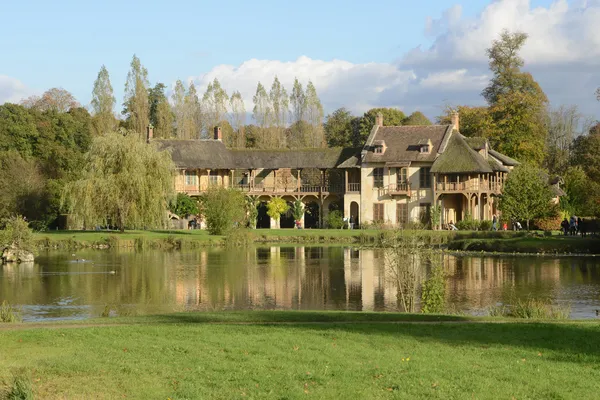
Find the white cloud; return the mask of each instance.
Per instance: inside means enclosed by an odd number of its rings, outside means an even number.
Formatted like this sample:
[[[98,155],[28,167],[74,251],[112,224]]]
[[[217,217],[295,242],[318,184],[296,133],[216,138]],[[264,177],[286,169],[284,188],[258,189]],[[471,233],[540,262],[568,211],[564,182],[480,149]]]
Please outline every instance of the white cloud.
[[[33,94],[33,91],[17,79],[9,76],[4,75],[0,75],[0,104],[7,102],[13,103],[17,103],[24,98],[29,96],[29,95]]]

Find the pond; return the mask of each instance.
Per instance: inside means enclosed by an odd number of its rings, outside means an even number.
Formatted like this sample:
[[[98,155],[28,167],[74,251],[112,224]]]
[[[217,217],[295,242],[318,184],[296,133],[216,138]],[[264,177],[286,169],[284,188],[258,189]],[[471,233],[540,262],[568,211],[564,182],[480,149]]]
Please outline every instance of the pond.
[[[341,247],[291,247],[265,247],[231,250],[216,248],[186,251],[85,250],[74,254],[56,251],[40,254],[33,264],[5,265],[0,267],[0,301],[6,300],[20,308],[25,321],[97,318],[108,308],[112,314],[125,315],[193,310],[203,311],[269,309],[400,311],[397,299],[397,290],[387,275],[382,250]],[[446,299],[453,310],[484,316],[490,306],[529,296],[552,299],[554,303],[571,306],[571,318],[596,318],[596,310],[600,308],[600,259],[579,257],[503,257],[481,256],[459,257],[444,255],[443,264],[448,276]]]

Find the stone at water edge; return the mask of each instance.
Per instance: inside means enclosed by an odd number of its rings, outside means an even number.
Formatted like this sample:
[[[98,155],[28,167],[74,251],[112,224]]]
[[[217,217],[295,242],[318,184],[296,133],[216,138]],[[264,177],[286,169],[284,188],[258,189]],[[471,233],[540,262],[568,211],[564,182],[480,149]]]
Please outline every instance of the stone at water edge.
[[[23,262],[34,262],[34,255],[30,252],[16,248],[14,245],[3,250],[1,258],[3,262],[7,263],[12,262],[22,263]]]

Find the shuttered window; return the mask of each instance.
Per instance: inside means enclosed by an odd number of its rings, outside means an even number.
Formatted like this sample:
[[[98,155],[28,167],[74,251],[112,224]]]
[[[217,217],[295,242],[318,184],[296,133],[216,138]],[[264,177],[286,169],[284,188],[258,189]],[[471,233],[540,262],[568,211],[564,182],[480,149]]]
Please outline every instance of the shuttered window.
[[[373,185],[375,188],[379,188],[383,187],[383,168],[374,168],[373,171],[373,176],[374,182],[373,180]]]
[[[431,186],[431,177],[430,168],[428,167],[423,167],[419,169],[420,175],[420,188],[430,188]]]
[[[384,204],[382,203],[374,203],[373,216],[373,221],[376,222],[383,222],[384,220]]]
[[[185,184],[188,185],[196,185],[197,183],[197,178],[196,171],[187,171],[186,169],[185,174]]]
[[[407,224],[408,220],[408,204],[404,203],[398,203],[397,206],[397,223],[401,225]]]

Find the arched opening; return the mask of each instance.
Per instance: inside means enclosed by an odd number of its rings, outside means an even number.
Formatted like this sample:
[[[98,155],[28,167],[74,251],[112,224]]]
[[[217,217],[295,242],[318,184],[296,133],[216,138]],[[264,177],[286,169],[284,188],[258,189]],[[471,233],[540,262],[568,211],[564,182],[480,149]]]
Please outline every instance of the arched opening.
[[[319,205],[315,202],[307,203],[305,207],[304,224],[305,229],[318,228],[319,220]]]
[[[354,201],[350,203],[350,215],[351,221],[354,225],[355,228],[359,226],[360,222],[359,209],[358,203]]]
[[[270,222],[270,218],[267,213],[267,206],[266,202],[260,202],[258,206],[257,207],[258,212],[257,221],[257,229],[269,229],[271,226]]]
[[[294,228],[295,223],[292,210],[293,208],[293,204],[291,201],[287,201],[288,209],[288,211],[280,216],[280,228]]]

